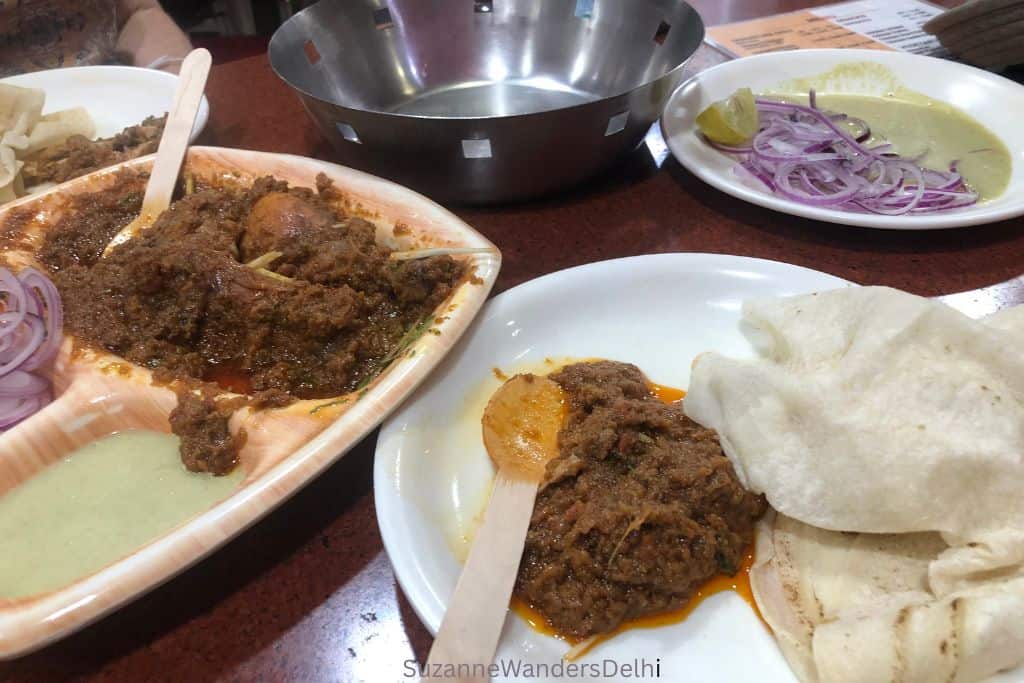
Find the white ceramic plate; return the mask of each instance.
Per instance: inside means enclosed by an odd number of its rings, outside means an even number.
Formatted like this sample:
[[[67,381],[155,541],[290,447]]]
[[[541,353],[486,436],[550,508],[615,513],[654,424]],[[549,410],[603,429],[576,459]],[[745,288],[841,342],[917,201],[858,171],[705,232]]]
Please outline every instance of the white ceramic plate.
[[[97,137],[109,137],[129,126],[137,124],[149,116],[159,116],[169,111],[178,80],[176,75],[151,69],[125,66],[88,66],[47,70],[18,75],[0,80],[0,82],[16,86],[38,88],[47,92],[43,114],[79,106],[85,107],[95,122]],[[209,116],[209,103],[204,95],[192,132],[193,142],[205,126]]]
[[[480,437],[480,416],[487,399],[500,382],[492,371],[496,367],[508,372],[545,366],[544,358],[599,357],[636,363],[655,382],[686,388],[692,358],[710,348],[734,356],[754,354],[738,327],[741,302],[750,297],[797,294],[849,285],[835,276],[781,263],[726,255],[668,254],[600,262],[555,273],[518,286],[493,299],[453,351],[409,401],[385,423],[378,441],[375,465],[376,509],[384,543],[402,588],[423,622],[436,633],[460,571],[469,534],[488,494],[493,471]],[[702,681],[795,680],[768,631],[738,595],[727,591],[708,598],[684,622],[654,629],[633,629],[593,649],[581,662],[626,664],[637,658],[660,661],[662,679]],[[504,661],[555,665],[568,648],[564,642],[539,634],[517,617],[508,619],[497,656]]]
[[[1024,126],[1020,125],[1020,112],[1024,111],[1024,86],[982,70],[951,61],[905,53],[870,50],[833,49],[829,50],[805,50],[764,54],[724,63],[698,74],[680,86],[670,98],[661,121],[662,130],[669,148],[682,165],[705,182],[739,199],[782,212],[829,222],[876,228],[912,230],[958,227],[990,223],[1024,214]],[[805,206],[742,183],[732,172],[735,160],[712,148],[699,137],[695,123],[696,115],[713,102],[727,97],[740,87],[749,87],[756,92],[772,88],[785,81],[824,73],[843,63],[874,62],[887,67],[907,88],[960,108],[1000,136],[1013,156],[1013,169],[1008,187],[1001,196],[971,207],[929,215],[907,216],[887,216],[856,213]],[[881,94],[878,82],[844,83],[844,92],[850,94]]]

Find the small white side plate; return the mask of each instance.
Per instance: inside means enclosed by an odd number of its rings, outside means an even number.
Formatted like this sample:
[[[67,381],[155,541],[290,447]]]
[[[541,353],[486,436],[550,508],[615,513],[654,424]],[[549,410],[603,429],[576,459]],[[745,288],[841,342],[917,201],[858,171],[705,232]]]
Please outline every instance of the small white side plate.
[[[508,372],[544,366],[544,358],[599,357],[636,363],[654,382],[686,388],[692,359],[702,351],[713,350],[736,356],[754,355],[739,327],[741,301],[752,297],[795,294],[847,286],[847,281],[823,273],[773,261],[711,254],[665,254],[600,262],[558,272],[515,287],[490,301],[477,321],[430,378],[383,426],[378,440],[375,465],[375,500],[384,544],[404,592],[427,627],[436,632],[460,572],[465,542],[459,538],[472,528],[488,494],[493,472],[480,435],[480,416],[488,396],[500,383],[492,371],[496,367]],[[659,664],[662,681],[791,681],[795,680],[767,629],[737,594],[727,592],[710,597],[683,622],[658,628],[630,630],[595,648],[579,662],[608,668],[586,678],[626,679],[616,667],[640,659]],[[556,665],[568,648],[564,642],[537,633],[518,617],[508,618],[496,658],[502,663]],[[518,680],[513,676],[500,676],[494,680]],[[529,680],[564,680],[541,676]]]
[[[85,66],[39,71],[15,76],[0,80],[4,84],[42,89],[47,93],[43,114],[79,106],[83,106],[94,120],[98,137],[109,137],[129,126],[136,125],[149,116],[159,116],[169,111],[178,81],[177,75],[151,69],[125,66]],[[201,132],[209,119],[209,102],[203,96],[191,136],[193,142]]]
[[[679,162],[700,179],[720,190],[745,201],[789,214],[846,225],[903,230],[947,228],[984,224],[1024,215],[1024,127],[1020,122],[1020,112],[1024,112],[1024,87],[1010,80],[979,69],[951,61],[906,53],[871,50],[827,49],[769,53],[726,62],[696,75],[681,85],[670,98],[661,120],[661,127],[668,146]],[[700,137],[695,124],[696,116],[714,101],[729,97],[737,88],[748,87],[757,92],[772,88],[785,81],[824,73],[843,63],[872,62],[883,65],[909,89],[958,107],[994,132],[1003,140],[1013,157],[1013,169],[1007,190],[999,197],[970,207],[927,215],[891,216],[857,213],[812,207],[787,200],[741,182],[734,174],[735,159],[712,148]]]

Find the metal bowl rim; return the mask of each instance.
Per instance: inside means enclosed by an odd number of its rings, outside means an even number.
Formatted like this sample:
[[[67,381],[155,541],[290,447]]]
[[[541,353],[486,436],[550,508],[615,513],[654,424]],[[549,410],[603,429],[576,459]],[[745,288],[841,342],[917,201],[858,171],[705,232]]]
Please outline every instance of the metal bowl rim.
[[[598,104],[626,96],[658,82],[682,70],[703,44],[706,34],[706,27],[700,14],[688,1],[681,1],[688,7],[695,18],[699,34],[696,46],[682,61],[664,74],[619,93],[590,101],[572,105],[516,114],[481,116],[434,115],[399,113],[351,106],[324,99],[294,84],[281,73],[275,64],[273,47],[284,26],[315,7],[316,3],[297,12],[276,30],[268,44],[268,61],[276,76],[289,87],[305,96],[327,105],[364,114],[387,117],[402,120],[427,120],[469,122],[482,121],[503,121],[547,114],[558,111],[569,111]]]

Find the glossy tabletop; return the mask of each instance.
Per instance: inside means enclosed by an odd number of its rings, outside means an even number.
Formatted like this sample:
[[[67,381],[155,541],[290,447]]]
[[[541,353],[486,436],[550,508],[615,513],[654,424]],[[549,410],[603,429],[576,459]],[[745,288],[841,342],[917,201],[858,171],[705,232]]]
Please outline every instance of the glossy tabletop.
[[[0,681],[409,681],[413,661],[424,661],[432,639],[398,589],[375,520],[371,473],[376,434],[372,434],[299,494],[203,562],[129,606],[73,636],[30,656],[0,665]],[[502,248],[505,263],[495,293],[545,273],[596,260],[656,252],[705,251],[775,259],[821,270],[864,284],[886,284],[925,296],[980,290],[959,299],[979,314],[1024,301],[1024,281],[1014,279],[1024,271],[1024,218],[979,228],[926,232],[889,232],[850,228],[790,217],[747,205],[704,185],[669,157],[656,127],[637,151],[612,171],[576,190],[541,201],[497,208],[458,208],[454,211]],[[296,98],[274,75],[263,55],[214,66],[207,89],[212,111],[204,143],[332,159],[331,149],[317,135]],[[709,25],[818,4],[797,0],[693,1]],[[690,63],[690,70],[706,68],[723,58],[705,47]]]

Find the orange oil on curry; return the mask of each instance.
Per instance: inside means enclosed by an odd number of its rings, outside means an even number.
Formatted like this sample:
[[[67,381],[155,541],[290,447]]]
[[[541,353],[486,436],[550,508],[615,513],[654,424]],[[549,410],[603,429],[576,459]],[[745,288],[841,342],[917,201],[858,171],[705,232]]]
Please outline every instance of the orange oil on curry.
[[[585,648],[574,653],[574,658],[581,657],[595,647],[630,629],[637,628],[654,628],[683,622],[707,597],[726,591],[733,591],[747,603],[761,621],[765,623],[754,599],[750,583],[749,573],[754,561],[754,552],[752,548],[744,555],[737,573],[733,576],[721,575],[712,577],[699,588],[684,605],[678,608],[657,614],[648,615],[625,621],[610,632],[602,634],[590,640]],[[563,634],[554,629],[542,614],[526,602],[513,595],[509,608],[525,621],[534,631],[563,640],[573,645],[577,645],[585,640]],[[664,403],[677,403],[685,397],[685,390],[649,382],[648,384],[653,395]]]
[[[242,368],[228,364],[215,366],[205,374],[204,379],[217,384],[223,388],[236,393],[248,395],[253,393],[253,388],[250,376]]]
[[[726,591],[732,591],[739,595],[751,608],[760,620],[765,623],[755,602],[750,584],[749,573],[754,560],[754,554],[752,549],[744,555],[741,565],[735,576],[719,575],[711,578],[700,587],[682,607],[660,613],[648,615],[625,621],[610,632],[602,634],[591,640],[583,650],[574,653],[575,658],[581,657],[595,647],[630,629],[639,628],[655,628],[682,622],[708,597]],[[581,643],[583,639],[565,635],[556,631],[541,613],[517,596],[513,597],[509,608],[525,621],[531,628],[540,633],[563,640],[573,645]]]
[[[686,391],[678,388],[648,382],[651,393],[662,402],[670,404],[679,402],[685,397]]]

